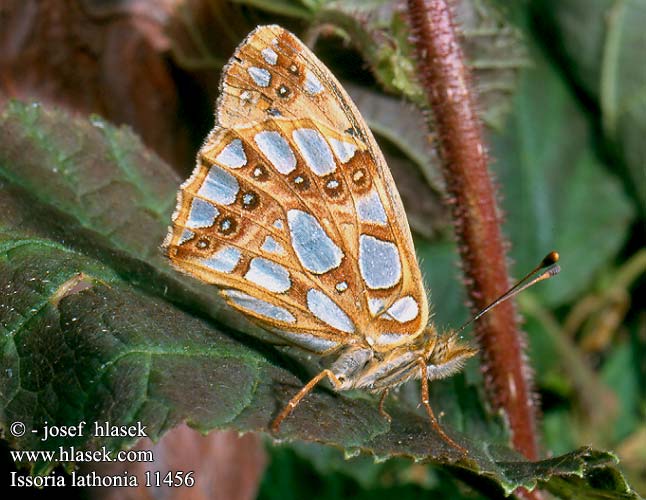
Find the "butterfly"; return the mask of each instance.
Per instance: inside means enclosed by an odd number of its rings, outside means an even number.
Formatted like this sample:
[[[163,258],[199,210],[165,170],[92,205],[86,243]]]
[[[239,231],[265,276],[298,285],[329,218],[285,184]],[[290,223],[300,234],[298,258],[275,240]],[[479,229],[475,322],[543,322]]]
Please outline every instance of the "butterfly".
[[[421,399],[434,429],[451,445],[464,451],[438,424],[428,400],[428,381],[453,375],[477,351],[453,333],[440,335],[429,319],[429,306],[404,209],[389,168],[369,129],[346,92],[324,64],[295,36],[277,25],[258,27],[245,38],[224,69],[215,114],[215,125],[198,154],[195,170],[179,191],[177,207],[163,248],[174,267],[206,283],[215,284],[226,302],[271,333],[277,344],[286,344],[334,361],[305,386],[276,417],[271,427],[277,433],[282,422],[315,385],[326,377],[337,391],[360,389],[381,394],[380,413],[390,419],[382,407],[388,391],[411,379],[422,379]]]

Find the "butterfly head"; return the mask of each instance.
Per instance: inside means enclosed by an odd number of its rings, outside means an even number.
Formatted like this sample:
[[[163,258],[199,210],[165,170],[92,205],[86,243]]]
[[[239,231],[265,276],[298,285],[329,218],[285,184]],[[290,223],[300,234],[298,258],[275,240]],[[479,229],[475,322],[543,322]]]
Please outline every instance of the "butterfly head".
[[[454,332],[447,333],[440,335],[430,326],[427,332],[428,343],[425,352],[425,356],[427,360],[428,372],[429,380],[445,378],[450,376],[461,370],[466,360],[474,356],[478,351]]]

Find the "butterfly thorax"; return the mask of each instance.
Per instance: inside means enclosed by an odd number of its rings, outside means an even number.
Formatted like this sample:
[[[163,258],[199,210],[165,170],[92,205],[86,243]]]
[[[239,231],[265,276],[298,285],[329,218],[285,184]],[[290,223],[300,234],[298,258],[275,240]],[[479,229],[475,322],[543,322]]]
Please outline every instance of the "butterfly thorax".
[[[433,327],[429,326],[423,333],[408,344],[400,346],[387,352],[380,352],[367,345],[352,347],[343,351],[332,365],[331,369],[341,383],[339,390],[362,389],[377,392],[396,387],[409,380],[420,378],[421,374],[420,362],[425,364],[429,380],[445,378],[459,371],[466,360],[478,352],[466,343],[461,342],[453,332],[439,336]]]

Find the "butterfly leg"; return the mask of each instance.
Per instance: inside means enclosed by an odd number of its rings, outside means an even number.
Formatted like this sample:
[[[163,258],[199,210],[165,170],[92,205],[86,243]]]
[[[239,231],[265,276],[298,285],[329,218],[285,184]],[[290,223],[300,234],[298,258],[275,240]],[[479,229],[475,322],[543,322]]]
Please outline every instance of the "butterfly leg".
[[[294,409],[299,403],[320,381],[326,377],[338,388],[341,386],[341,383],[334,373],[330,369],[325,369],[308,382],[288,403],[281,412],[274,420],[271,425],[272,432],[277,433],[279,432],[280,426],[283,420],[291,414]]]
[[[418,361],[421,371],[421,391],[422,403],[425,408],[433,428],[447,443],[464,454],[468,454],[467,450],[458,444],[446,434],[439,424],[430,405],[429,400],[428,377],[427,367],[424,359],[420,358]]]
[[[389,388],[387,388],[383,390],[383,391],[380,398],[378,410],[382,417],[384,417],[389,423],[392,421],[392,417],[385,411],[384,406],[385,401],[387,396],[389,392]]]

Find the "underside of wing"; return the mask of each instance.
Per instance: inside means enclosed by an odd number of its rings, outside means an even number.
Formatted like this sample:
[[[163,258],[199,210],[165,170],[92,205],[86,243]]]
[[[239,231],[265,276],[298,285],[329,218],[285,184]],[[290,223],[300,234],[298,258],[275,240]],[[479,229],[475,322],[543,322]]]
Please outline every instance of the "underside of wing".
[[[172,229],[166,243],[168,255],[175,266],[205,282],[217,285],[230,305],[250,316],[268,330],[306,334],[319,341],[302,339],[306,345],[300,346],[315,352],[324,352],[352,342],[359,335],[356,326],[338,304],[340,297],[329,298],[322,290],[335,288],[342,280],[339,268],[343,253],[306,206],[298,200],[287,181],[270,167],[237,131],[221,130],[212,136],[200,155],[198,167],[182,187]],[[309,231],[309,238],[316,238],[318,243],[316,251],[302,245],[292,245],[291,227],[298,231]],[[354,301],[350,299],[344,306],[349,311]]]
[[[376,348],[389,349],[420,334],[428,319],[428,306],[405,214],[388,168],[372,136],[352,102],[329,71],[296,37],[276,25],[257,28],[239,47],[224,72],[216,113],[216,125],[200,152],[196,169],[180,191],[178,205],[166,244],[168,255],[176,267],[206,282],[218,285],[227,301],[266,328],[311,351],[326,352],[365,339]]]

